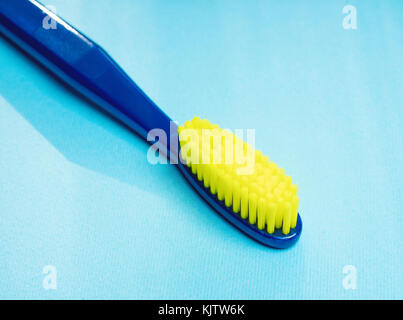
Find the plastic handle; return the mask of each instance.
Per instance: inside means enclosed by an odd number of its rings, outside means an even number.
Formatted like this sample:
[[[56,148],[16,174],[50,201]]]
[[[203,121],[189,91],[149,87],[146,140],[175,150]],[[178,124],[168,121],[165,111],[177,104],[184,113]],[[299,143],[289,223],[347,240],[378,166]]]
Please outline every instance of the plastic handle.
[[[102,48],[35,0],[0,0],[0,29],[5,35],[58,76],[63,80],[131,128],[141,136],[146,139],[149,131],[155,128],[163,129],[167,135],[167,143],[160,142],[169,150],[171,130],[175,131],[175,126],[167,115],[157,107],[155,103],[150,99]],[[53,25],[46,24],[51,18]]]

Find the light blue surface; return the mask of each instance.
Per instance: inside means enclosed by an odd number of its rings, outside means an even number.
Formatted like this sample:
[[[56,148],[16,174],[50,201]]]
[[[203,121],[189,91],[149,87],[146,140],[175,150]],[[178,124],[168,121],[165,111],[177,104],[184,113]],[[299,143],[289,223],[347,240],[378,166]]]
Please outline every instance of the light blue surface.
[[[0,36],[0,298],[122,298],[219,299],[318,298],[322,299],[403,298],[402,249],[403,207],[403,1],[211,1],[53,0],[44,2],[55,6],[59,14],[104,47],[161,108],[181,123],[198,114],[229,128],[256,128],[256,146],[287,171],[299,186],[300,208],[304,224],[303,236],[295,247],[285,251],[271,250],[252,241],[221,219],[193,191],[175,167],[166,165],[152,166],[146,160],[147,144],[67,89]],[[358,30],[344,30],[342,9],[347,3],[357,6]],[[57,290],[45,290],[42,285],[45,265],[57,267]],[[345,290],[342,283],[345,265],[354,265],[357,271],[357,289]]]

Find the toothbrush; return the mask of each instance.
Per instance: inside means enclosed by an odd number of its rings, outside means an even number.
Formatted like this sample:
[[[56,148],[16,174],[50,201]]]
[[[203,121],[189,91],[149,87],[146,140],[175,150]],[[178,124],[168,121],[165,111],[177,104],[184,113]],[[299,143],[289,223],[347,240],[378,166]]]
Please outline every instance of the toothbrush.
[[[254,169],[253,173],[246,175],[239,175],[240,166],[234,164],[209,164],[199,163],[193,154],[213,153],[217,150],[210,146],[206,149],[202,144],[187,144],[188,140],[182,137],[188,129],[193,130],[201,140],[203,130],[214,130],[220,134],[229,134],[210,122],[196,117],[179,127],[152,101],[101,47],[35,0],[0,0],[0,32],[73,88],[91,100],[113,117],[120,121],[150,143],[149,133],[156,128],[163,130],[167,135],[166,141],[160,140],[161,151],[177,161],[176,166],[190,184],[201,197],[224,218],[251,238],[267,246],[275,248],[288,248],[299,239],[302,229],[302,221],[298,212],[299,200],[297,193],[297,187],[287,175],[265,156],[258,151],[252,150]],[[229,133],[234,145],[241,143],[241,150],[249,150],[250,146]],[[51,18],[55,28],[43,28],[43,22],[46,17]]]

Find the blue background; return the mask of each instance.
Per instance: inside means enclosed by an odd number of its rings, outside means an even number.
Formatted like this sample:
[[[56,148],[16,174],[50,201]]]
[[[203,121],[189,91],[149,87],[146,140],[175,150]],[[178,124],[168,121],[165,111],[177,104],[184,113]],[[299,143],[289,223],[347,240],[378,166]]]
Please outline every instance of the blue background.
[[[181,123],[197,114],[228,128],[256,128],[256,146],[285,169],[299,186],[300,209],[304,224],[303,235],[295,247],[282,251],[269,249],[253,242],[216,215],[190,187],[174,166],[149,164],[146,158],[147,144],[62,85],[0,36],[0,298],[114,298],[225,299],[312,298],[329,299],[403,298],[402,251],[403,239],[402,190],[403,144],[403,1],[214,1],[50,0],[43,3],[55,6],[59,14],[105,48],[162,109]],[[357,30],[343,30],[343,7],[349,3],[357,7]],[[42,285],[46,264],[57,267],[57,290],[45,290]],[[357,289],[345,290],[342,283],[346,264],[357,268]]]

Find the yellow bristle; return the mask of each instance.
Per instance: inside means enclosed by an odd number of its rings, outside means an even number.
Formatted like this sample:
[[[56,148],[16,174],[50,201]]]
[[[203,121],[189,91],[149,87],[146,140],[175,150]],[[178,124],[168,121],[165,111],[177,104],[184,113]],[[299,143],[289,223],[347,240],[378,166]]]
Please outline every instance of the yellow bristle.
[[[272,233],[277,229],[281,230],[283,234],[288,234],[292,228],[296,227],[297,222],[299,202],[297,185],[294,185],[291,177],[285,174],[284,169],[280,168],[266,156],[258,150],[252,151],[253,158],[243,158],[250,155],[250,146],[234,135],[231,131],[222,129],[206,120],[195,117],[178,128],[181,148],[188,144],[184,155],[181,150],[181,156],[198,180],[203,182],[204,187],[209,189],[212,194],[216,194],[219,201],[229,208],[236,214],[261,230]],[[239,169],[245,169],[246,165],[244,160],[248,161],[253,159],[252,167],[246,173]],[[243,152],[241,161],[236,157]],[[186,130],[192,130],[191,134],[186,134]],[[193,136],[198,139],[192,141]]]
[[[211,166],[211,170],[210,187],[210,191],[212,194],[216,194],[217,192],[217,168],[216,170],[215,166]]]
[[[282,199],[283,198],[278,198],[277,203],[278,206],[277,207],[276,219],[275,224],[276,228],[281,228],[283,220],[284,210],[284,203]]]
[[[241,216],[244,220],[245,219],[248,217],[248,189],[247,187],[243,187],[241,190]]]
[[[277,209],[276,203],[274,202],[268,202],[268,207],[266,219],[267,223],[267,232],[270,233],[270,234],[274,232],[275,228],[275,221]]]
[[[238,181],[234,181],[233,186],[233,210],[236,214],[237,213],[240,211],[241,191],[241,187],[239,182]]]
[[[256,219],[257,201],[257,196],[255,193],[251,193],[249,196],[249,206],[248,210],[249,216],[249,222],[250,224],[254,224],[256,223]]]
[[[220,170],[220,171],[217,172],[217,196],[219,200],[223,200],[224,199],[225,185],[225,176],[224,172]]]
[[[289,203],[285,203],[284,206],[284,214],[282,227],[282,231],[284,234],[288,234],[290,231],[291,210],[291,206]]]
[[[191,163],[191,169],[193,174],[197,174],[197,164]]]
[[[261,230],[263,230],[265,226],[266,220],[266,201],[264,198],[260,198],[258,202],[257,215],[257,227]]]
[[[232,188],[232,178],[230,175],[226,174],[224,176],[224,182],[225,192],[224,190],[225,204],[228,208],[229,207],[232,205],[232,195],[233,197]]]
[[[211,171],[211,167],[208,165],[201,165],[204,167],[203,180],[204,186],[205,188],[209,188],[210,187]]]
[[[197,170],[197,177],[199,181],[202,181],[203,179],[203,165],[201,164],[199,164],[196,166]]]

